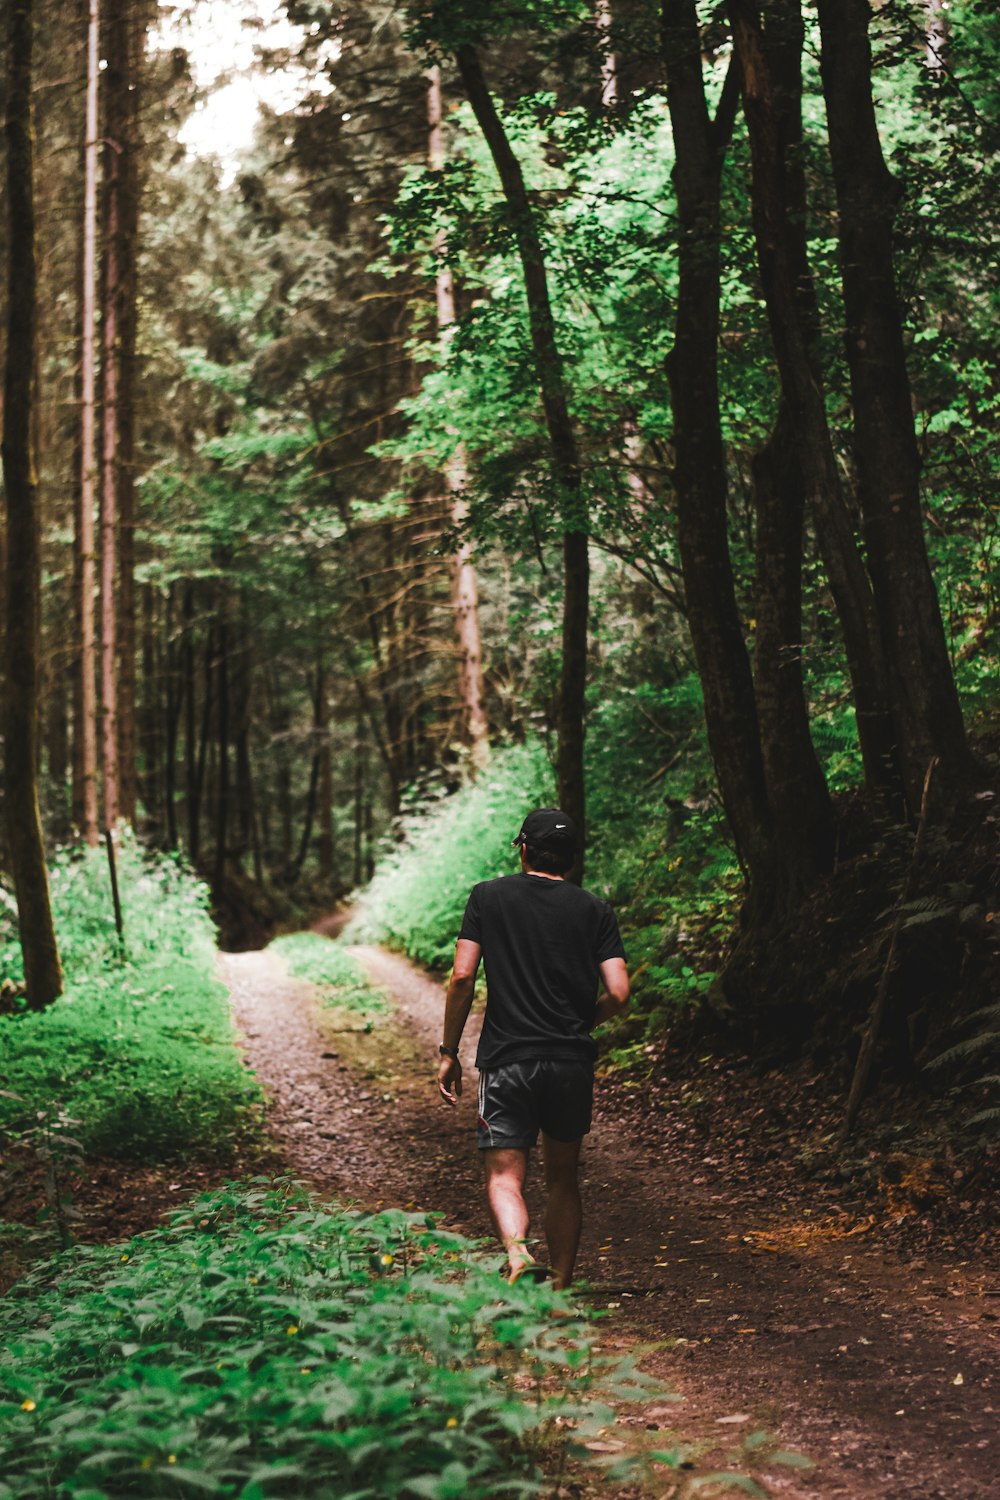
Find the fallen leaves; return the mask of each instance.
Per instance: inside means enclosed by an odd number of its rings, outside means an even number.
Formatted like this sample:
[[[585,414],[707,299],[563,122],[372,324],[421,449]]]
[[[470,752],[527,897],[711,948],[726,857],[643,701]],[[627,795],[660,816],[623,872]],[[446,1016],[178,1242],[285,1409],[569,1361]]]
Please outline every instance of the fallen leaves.
[[[741,1236],[742,1243],[750,1245],[755,1249],[775,1253],[787,1253],[792,1250],[811,1247],[856,1237],[867,1233],[877,1224],[873,1215],[861,1220],[852,1220],[847,1214],[837,1213],[822,1219],[776,1225],[770,1228],[750,1230]]]

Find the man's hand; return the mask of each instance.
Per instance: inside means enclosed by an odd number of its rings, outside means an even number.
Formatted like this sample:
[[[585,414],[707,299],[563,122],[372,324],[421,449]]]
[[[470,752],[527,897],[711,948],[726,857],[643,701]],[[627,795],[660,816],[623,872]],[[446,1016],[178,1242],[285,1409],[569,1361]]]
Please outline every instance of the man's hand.
[[[462,1093],[462,1071],[461,1064],[458,1059],[445,1056],[441,1058],[439,1073],[439,1089],[442,1096],[450,1105],[455,1106]]]
[[[593,1025],[598,1025],[620,1012],[628,1002],[630,991],[630,984],[626,965],[623,959],[617,957],[602,961],[599,967],[604,991],[597,1003]]]

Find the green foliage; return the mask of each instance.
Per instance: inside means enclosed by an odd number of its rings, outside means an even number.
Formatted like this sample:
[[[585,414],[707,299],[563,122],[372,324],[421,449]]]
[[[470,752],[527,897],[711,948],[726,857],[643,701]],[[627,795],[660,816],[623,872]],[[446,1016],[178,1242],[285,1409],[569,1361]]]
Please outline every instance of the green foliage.
[[[590,833],[585,884],[616,907],[635,979],[633,1009],[612,1034],[621,1061],[627,1060],[622,1046],[640,1046],[677,1008],[697,1003],[715,975],[688,958],[690,948],[719,949],[728,933],[741,886],[740,872],[726,837],[721,809],[710,793],[712,772],[703,735],[697,679],[689,675],[656,691],[651,686],[628,697],[612,695],[592,708],[587,746]],[[449,965],[469,890],[475,882],[514,872],[519,867],[510,843],[527,809],[552,800],[551,773],[539,744],[498,752],[485,774],[450,797],[419,809],[404,823],[404,840],[386,853],[363,893],[346,939],[384,941],[439,970]]]
[[[443,968],[450,962],[469,891],[479,881],[514,872],[519,866],[511,843],[527,810],[553,802],[551,770],[538,743],[496,752],[489,768],[473,783],[429,809],[415,810],[402,820],[402,841],[383,856],[372,882],[361,895],[358,912],[344,933],[345,940],[383,940],[431,967]]]
[[[156,1161],[191,1149],[222,1147],[246,1121],[248,1108],[259,1096],[236,1051],[225,989],[212,975],[215,946],[206,888],[171,857],[144,858],[134,840],[125,836],[119,846],[119,874],[126,933],[125,956],[118,947],[103,849],[58,857],[52,871],[53,902],[67,980],[64,996],[41,1013],[23,1011],[0,1018],[0,1072],[7,1093],[0,1096],[0,1130],[15,1136],[34,1129],[42,1117],[61,1130],[60,1116],[89,1153]],[[20,957],[10,916],[0,926],[0,950],[6,975],[20,976]]]
[[[426,1218],[393,1210],[372,1216],[320,1207],[300,1191],[258,1183],[203,1196],[165,1227],[111,1248],[76,1248],[17,1286],[0,1320],[0,1497],[228,1496],[248,1500],[308,1495],[320,1500],[525,1496],[541,1491],[535,1456],[542,1442],[560,1441],[553,1419],[574,1418],[578,1435],[604,1425],[611,1415],[587,1394],[597,1366],[584,1320],[551,1320],[566,1298],[543,1286],[508,1286],[478,1263],[472,1242],[441,1232]]]
[[[318,934],[305,932],[278,937],[269,946],[269,951],[276,953],[284,960],[293,976],[307,980],[320,989],[324,1003],[332,1007],[354,1011],[373,1017],[387,1013],[391,1007],[386,995],[374,987],[362,966],[341,946]]]

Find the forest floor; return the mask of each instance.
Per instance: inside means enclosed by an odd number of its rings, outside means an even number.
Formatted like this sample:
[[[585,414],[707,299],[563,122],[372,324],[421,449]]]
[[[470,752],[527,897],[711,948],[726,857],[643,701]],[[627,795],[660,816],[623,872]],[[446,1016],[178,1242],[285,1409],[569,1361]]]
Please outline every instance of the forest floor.
[[[642,1349],[642,1367],[675,1395],[619,1409],[618,1429],[603,1446],[608,1455],[645,1446],[681,1446],[700,1475],[725,1466],[758,1476],[772,1495],[801,1500],[981,1500],[997,1495],[999,1404],[997,1266],[979,1253],[914,1254],[869,1215],[854,1216],[779,1157],[742,1176],[694,1142],[682,1103],[661,1098],[657,1115],[638,1116],[599,1084],[595,1125],[583,1158],[585,1225],[579,1268],[592,1304],[613,1314],[603,1326],[602,1347],[612,1352]],[[321,1008],[312,986],[290,978],[279,957],[262,951],[221,956],[221,975],[230,988],[248,1060],[270,1096],[268,1125],[282,1162],[312,1185],[370,1208],[391,1205],[444,1212],[447,1226],[477,1237],[489,1233],[474,1139],[476,1074],[468,1063],[462,1105],[451,1111],[436,1095],[436,1054],[442,1011],[442,987],[405,960],[374,947],[351,950],[395,1004],[397,1023],[366,1031],[358,1016]],[[740,1439],[763,1429],[814,1467],[790,1468],[744,1452]],[[624,1497],[641,1491],[577,1474],[564,1493]],[[673,1496],[678,1482],[665,1473],[649,1494]],[[537,1168],[530,1185],[534,1222],[540,1221]],[[468,1032],[462,1053],[473,1056],[474,1033]]]

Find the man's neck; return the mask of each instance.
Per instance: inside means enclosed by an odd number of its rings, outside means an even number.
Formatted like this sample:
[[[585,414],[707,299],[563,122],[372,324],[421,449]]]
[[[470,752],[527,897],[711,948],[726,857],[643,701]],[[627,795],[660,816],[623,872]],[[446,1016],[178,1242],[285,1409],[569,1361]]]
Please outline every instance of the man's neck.
[[[562,875],[550,872],[537,870],[525,865],[523,873],[534,875],[556,881],[562,881],[566,878]]]

